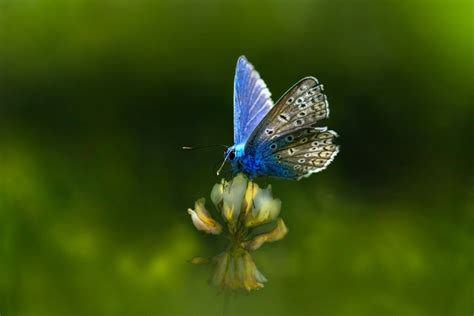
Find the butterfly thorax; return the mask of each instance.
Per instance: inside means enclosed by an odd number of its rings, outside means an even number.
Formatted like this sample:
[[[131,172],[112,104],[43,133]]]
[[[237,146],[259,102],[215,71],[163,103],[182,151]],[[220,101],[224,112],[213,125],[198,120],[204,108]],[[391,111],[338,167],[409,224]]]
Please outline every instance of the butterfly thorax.
[[[245,147],[242,143],[231,147],[228,149],[226,154],[231,162],[231,171],[234,175],[241,172],[245,174],[251,178],[255,178],[267,174],[266,165],[264,160],[262,156],[257,153],[251,154],[245,151]]]

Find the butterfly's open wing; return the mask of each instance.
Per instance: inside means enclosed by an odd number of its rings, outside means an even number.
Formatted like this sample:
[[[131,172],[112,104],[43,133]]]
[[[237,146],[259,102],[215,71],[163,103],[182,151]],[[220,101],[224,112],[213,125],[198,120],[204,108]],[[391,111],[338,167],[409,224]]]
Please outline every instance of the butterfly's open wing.
[[[245,57],[246,56],[242,56],[238,59],[234,82],[234,144],[244,144],[256,127],[267,114],[273,106],[273,102],[270,97],[271,95],[266,85],[258,73]]]
[[[299,179],[326,168],[338,152],[338,146],[334,145],[333,141],[337,134],[324,128],[315,127],[317,122],[329,116],[329,110],[326,96],[322,93],[323,87],[314,77],[308,77],[301,80],[286,92],[284,96],[280,99],[260,124],[256,128],[250,137],[246,146],[246,150],[249,154],[259,157],[263,161],[270,176]]]

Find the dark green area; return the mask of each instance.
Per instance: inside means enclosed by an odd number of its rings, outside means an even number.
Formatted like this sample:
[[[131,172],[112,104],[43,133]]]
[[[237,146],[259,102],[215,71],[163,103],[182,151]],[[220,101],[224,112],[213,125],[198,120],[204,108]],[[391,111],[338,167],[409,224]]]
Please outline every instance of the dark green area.
[[[195,230],[186,211],[200,196],[208,197],[213,184],[219,181],[214,172],[224,153],[219,149],[182,153],[180,146],[232,142],[232,92],[234,66],[238,56],[244,53],[258,69],[276,99],[302,76],[315,75],[324,84],[331,108],[331,119],[321,123],[340,133],[341,153],[326,171],[298,182],[262,179],[259,184],[272,183],[274,195],[283,201],[282,215],[290,230],[286,240],[264,246],[253,255],[259,268],[269,280],[264,290],[230,300],[230,315],[425,316],[472,315],[474,311],[474,100],[474,6],[472,1],[375,1],[193,1],[1,0],[0,5],[0,315],[221,315],[224,298],[206,284],[211,268],[187,264],[189,257],[217,255],[223,244]]]

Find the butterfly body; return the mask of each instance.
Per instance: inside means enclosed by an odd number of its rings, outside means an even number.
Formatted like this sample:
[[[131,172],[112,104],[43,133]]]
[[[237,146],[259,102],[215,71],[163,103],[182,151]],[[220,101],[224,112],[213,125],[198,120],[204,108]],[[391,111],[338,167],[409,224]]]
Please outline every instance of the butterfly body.
[[[323,87],[314,77],[303,78],[286,92],[274,105],[270,97],[270,93],[262,79],[245,57],[241,56],[238,60],[234,84],[234,145],[225,152],[225,159],[231,161],[231,172],[235,174],[241,172],[252,178],[263,176],[269,176],[290,179],[301,179],[326,168],[338,152],[338,146],[334,145],[333,141],[337,134],[324,127],[317,127],[316,122],[329,116],[329,110],[326,96],[322,93]]]
[[[257,177],[264,176],[274,173],[276,171],[271,169],[278,169],[278,167],[275,163],[276,161],[272,162],[270,157],[270,160],[262,155],[264,154],[258,152],[254,154],[246,153],[244,148],[239,148],[239,146],[231,146],[226,153],[231,161],[231,170],[234,175],[240,172],[245,174],[252,179]],[[231,159],[233,151],[235,154],[235,158]]]

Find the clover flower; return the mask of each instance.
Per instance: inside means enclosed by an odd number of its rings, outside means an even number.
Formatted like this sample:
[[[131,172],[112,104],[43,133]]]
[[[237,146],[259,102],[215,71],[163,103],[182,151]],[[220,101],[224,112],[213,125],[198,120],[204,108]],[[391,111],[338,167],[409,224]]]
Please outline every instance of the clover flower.
[[[194,226],[199,230],[209,234],[219,235],[223,233],[229,241],[226,249],[211,260],[200,257],[191,258],[190,262],[194,264],[201,264],[213,261],[216,266],[210,283],[221,290],[233,290],[242,289],[249,291],[263,288],[267,279],[257,268],[249,252],[259,249],[265,242],[272,242],[282,239],[289,232],[284,222],[279,216],[281,205],[281,201],[272,197],[271,186],[263,189],[253,182],[248,180],[243,174],[239,174],[230,181],[223,180],[214,186],[211,192],[211,199],[217,210],[218,216],[214,219],[206,209],[204,197],[195,202],[195,209],[188,209]]]

